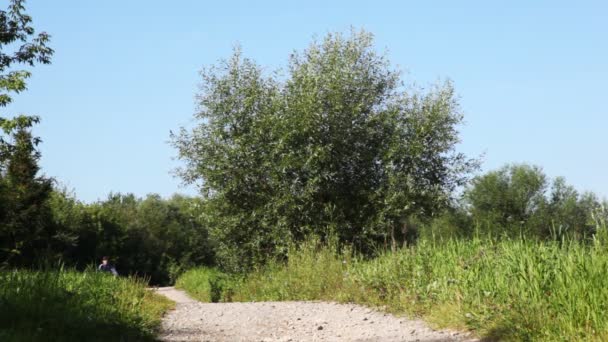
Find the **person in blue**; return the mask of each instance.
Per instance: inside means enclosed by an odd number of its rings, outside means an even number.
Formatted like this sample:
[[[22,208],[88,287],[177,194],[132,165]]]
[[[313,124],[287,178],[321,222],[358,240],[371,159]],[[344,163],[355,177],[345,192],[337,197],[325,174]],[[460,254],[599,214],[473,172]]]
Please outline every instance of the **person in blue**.
[[[110,265],[109,263],[109,259],[107,256],[103,256],[102,259],[102,263],[99,265],[98,270],[98,271],[110,273],[115,276],[119,275],[118,274],[114,266]]]

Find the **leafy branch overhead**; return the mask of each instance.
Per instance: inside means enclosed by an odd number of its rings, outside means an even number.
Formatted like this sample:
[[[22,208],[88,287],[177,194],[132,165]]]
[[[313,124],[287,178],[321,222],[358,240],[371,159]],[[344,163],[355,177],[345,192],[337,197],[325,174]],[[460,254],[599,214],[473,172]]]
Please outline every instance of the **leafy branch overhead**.
[[[51,37],[44,31],[36,35],[34,29],[31,25],[32,18],[25,13],[24,0],[11,0],[7,10],[0,10],[0,107],[5,107],[12,102],[12,94],[19,93],[27,89],[26,79],[32,74],[26,70],[14,69],[18,65],[34,66],[36,63],[49,64],[54,51],[46,45]],[[5,114],[0,114],[0,124],[4,130],[14,129],[15,123]]]

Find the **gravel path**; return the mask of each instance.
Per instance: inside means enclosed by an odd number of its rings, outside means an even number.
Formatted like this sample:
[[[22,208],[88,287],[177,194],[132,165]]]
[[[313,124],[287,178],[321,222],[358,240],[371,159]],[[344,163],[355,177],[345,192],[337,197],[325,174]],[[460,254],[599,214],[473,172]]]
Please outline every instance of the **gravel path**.
[[[357,305],[320,302],[267,302],[245,303],[202,303],[190,298],[182,291],[169,287],[155,289],[160,293],[176,302],[176,308],[164,317],[160,339],[164,341],[235,341],[256,341],[341,341],[376,342],[419,341],[423,342],[448,341],[471,341],[466,335],[451,331],[436,331],[426,326],[423,321],[400,318]]]

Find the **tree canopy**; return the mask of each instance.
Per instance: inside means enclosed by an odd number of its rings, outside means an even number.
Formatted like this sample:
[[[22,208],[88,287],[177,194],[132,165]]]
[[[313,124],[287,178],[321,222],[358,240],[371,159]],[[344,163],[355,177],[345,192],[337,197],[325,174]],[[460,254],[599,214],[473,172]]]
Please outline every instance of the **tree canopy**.
[[[437,85],[426,91],[402,84],[400,72],[392,67],[386,56],[376,53],[371,33],[353,31],[350,35],[330,34],[320,41],[315,41],[305,50],[291,54],[286,72],[265,73],[259,65],[247,58],[237,48],[232,57],[202,71],[201,91],[198,96],[197,126],[191,129],[182,128],[171,139],[185,165],[180,174],[186,182],[198,183],[206,201],[208,223],[220,244],[218,254],[221,260],[238,268],[268,256],[284,252],[287,244],[313,234],[326,238],[332,236],[366,251],[375,243],[393,238],[403,231],[404,220],[411,216],[427,217],[448,203],[454,189],[463,184],[475,162],[455,150],[462,116],[450,81]]]
[[[465,192],[464,201],[468,212],[472,221],[467,221],[466,225],[476,227],[484,232],[489,232],[497,235],[518,236],[522,235],[534,237],[549,238],[560,238],[566,235],[578,238],[591,238],[595,232],[597,225],[593,220],[594,213],[598,213],[601,208],[602,204],[594,194],[589,192],[580,194],[561,177],[556,178],[551,182],[540,167],[524,164],[509,164],[499,169],[491,171],[472,180]]]

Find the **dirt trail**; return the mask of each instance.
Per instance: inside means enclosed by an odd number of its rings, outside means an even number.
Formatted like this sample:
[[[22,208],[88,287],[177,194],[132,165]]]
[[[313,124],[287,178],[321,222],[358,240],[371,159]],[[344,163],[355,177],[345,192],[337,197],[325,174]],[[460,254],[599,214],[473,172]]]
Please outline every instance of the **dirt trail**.
[[[190,298],[182,291],[169,287],[155,290],[176,302],[176,308],[164,317],[160,339],[164,341],[235,341],[256,341],[341,341],[376,342],[419,341],[423,342],[448,341],[472,341],[465,335],[451,331],[438,331],[428,328],[423,321],[400,318],[357,305],[320,302],[267,302],[245,303],[202,303]]]

